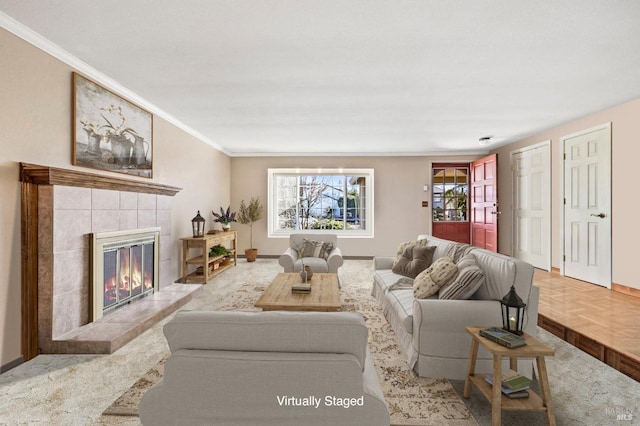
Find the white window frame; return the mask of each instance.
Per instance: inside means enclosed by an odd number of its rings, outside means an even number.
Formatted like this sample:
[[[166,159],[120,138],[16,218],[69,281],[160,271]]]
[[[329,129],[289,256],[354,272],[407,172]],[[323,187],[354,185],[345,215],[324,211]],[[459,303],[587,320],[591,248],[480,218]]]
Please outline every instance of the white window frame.
[[[301,233],[336,234],[341,238],[374,238],[374,169],[370,168],[343,169],[281,168],[268,168],[268,207],[267,211],[268,233],[268,238],[288,238],[290,234]],[[359,229],[355,230],[351,229],[340,230],[330,229],[277,229],[277,222],[278,216],[276,210],[278,204],[273,201],[276,194],[276,175],[295,175],[299,176],[326,175],[357,175],[366,176],[367,180],[365,190],[365,214],[364,219],[368,229]]]

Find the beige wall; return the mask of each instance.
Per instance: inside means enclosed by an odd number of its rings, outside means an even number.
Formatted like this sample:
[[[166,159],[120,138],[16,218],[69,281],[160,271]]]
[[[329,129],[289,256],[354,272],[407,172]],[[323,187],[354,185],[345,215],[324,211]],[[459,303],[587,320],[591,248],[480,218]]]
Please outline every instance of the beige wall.
[[[551,140],[552,162],[551,166],[552,196],[552,225],[551,233],[552,255],[552,267],[559,268],[561,264],[562,250],[561,228],[562,212],[562,185],[561,138],[568,135],[600,125],[611,122],[612,129],[612,283],[640,289],[640,282],[635,265],[637,241],[640,234],[634,221],[637,215],[636,209],[634,172],[640,153],[640,98],[584,117],[553,128],[496,150],[499,156],[499,185],[500,201],[503,211],[510,211],[513,190],[510,166],[510,152],[520,148]],[[499,232],[501,251],[510,255],[512,219],[508,214],[501,217]]]
[[[0,366],[12,362],[21,356],[20,329],[21,325],[20,222],[20,185],[18,179],[18,162],[24,162],[101,173],[92,169],[73,167],[71,163],[72,68],[0,28],[0,130],[0,194],[2,198],[0,212]],[[229,203],[229,190],[230,158],[163,120],[154,116],[154,182],[184,188],[172,199],[172,233],[176,238],[172,245],[172,275],[176,280],[180,275],[180,249],[178,237],[191,235],[191,221],[198,208],[209,222],[210,210]]]
[[[430,174],[431,162],[453,161],[468,162],[473,158],[456,156],[448,157],[416,157],[236,157],[231,159],[231,194],[232,208],[237,209],[242,199],[248,200],[253,196],[259,196],[265,208],[265,214],[262,220],[254,224],[254,244],[261,255],[280,255],[288,246],[288,239],[267,237],[267,168],[374,168],[374,238],[339,238],[339,244],[344,256],[361,256],[392,255],[399,243],[415,237],[421,233],[427,233],[429,229],[430,208],[421,207],[422,200],[430,201],[431,192],[423,192],[423,184],[430,184]],[[240,253],[249,246],[249,227],[234,223],[233,228],[238,230]]]

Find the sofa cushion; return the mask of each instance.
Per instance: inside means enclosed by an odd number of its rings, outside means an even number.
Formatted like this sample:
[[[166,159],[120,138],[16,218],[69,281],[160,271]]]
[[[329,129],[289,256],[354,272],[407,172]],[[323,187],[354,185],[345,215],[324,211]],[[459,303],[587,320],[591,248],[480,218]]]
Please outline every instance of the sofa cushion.
[[[414,298],[412,289],[401,289],[397,290],[392,290],[387,292],[385,296],[400,322],[408,333],[413,333],[413,306]]]
[[[393,272],[412,278],[415,278],[419,273],[428,268],[431,263],[435,249],[434,247],[427,247],[420,245],[411,245],[406,247],[403,253],[392,268]]]
[[[300,258],[294,263],[293,270],[295,272],[300,272],[304,266],[310,266],[311,270],[315,273],[327,273],[329,270],[327,261],[321,258],[311,257],[306,257],[304,258]]]
[[[485,282],[479,289],[475,297],[484,300],[500,300],[510,289],[511,285],[515,283],[516,290],[521,297],[527,297],[531,284],[529,278],[523,282],[516,281],[516,277],[518,270],[518,262],[513,258],[496,253],[491,253],[484,250],[476,250],[472,253],[485,273]],[[520,261],[520,268],[524,269],[526,267]]]
[[[354,312],[298,312],[280,311],[258,312],[224,311],[188,311],[184,310],[179,312],[162,328],[172,353],[180,349],[196,349],[226,351],[251,352],[339,353],[353,354],[363,367],[367,348],[368,330],[362,315]]]
[[[407,247],[412,246],[418,245],[419,246],[426,246],[428,242],[427,238],[423,238],[416,240],[412,240],[401,243],[397,250],[395,258],[393,264],[395,266]]]
[[[303,244],[299,252],[299,257],[312,257],[321,258],[326,260],[334,246],[332,242],[328,242],[313,240],[306,239],[303,239]]]
[[[452,281],[440,289],[439,294],[439,299],[456,299],[460,300],[469,299],[485,281],[485,276],[476,259],[472,254],[468,254],[457,263],[458,273]]]
[[[385,292],[392,286],[402,279],[407,277],[402,275],[394,273],[391,269],[384,269],[375,271],[374,276],[374,280],[382,291]]]
[[[447,248],[447,252],[446,256],[451,258],[454,263],[458,263],[461,259],[473,250],[478,248],[469,244],[462,243],[458,243],[454,244]]]
[[[437,293],[439,289],[449,282],[456,275],[458,268],[451,258],[447,257],[443,257],[434,261],[429,267],[417,275],[414,281],[413,286],[414,296],[419,299],[423,299],[431,296]]]

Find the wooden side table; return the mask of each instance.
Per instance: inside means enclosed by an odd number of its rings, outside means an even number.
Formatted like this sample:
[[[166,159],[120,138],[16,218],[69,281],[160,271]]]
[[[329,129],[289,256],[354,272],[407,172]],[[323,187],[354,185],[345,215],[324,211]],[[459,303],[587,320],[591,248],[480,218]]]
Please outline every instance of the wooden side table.
[[[232,266],[237,265],[237,254],[236,250],[237,240],[237,235],[235,231],[229,231],[213,234],[207,234],[202,237],[191,237],[181,238],[183,245],[182,252],[183,256],[182,269],[182,282],[186,283],[191,282],[197,282],[205,284],[214,276]],[[222,266],[223,256],[213,257],[208,256],[209,251],[214,245],[230,243],[231,247],[230,250],[233,254],[232,262],[226,265]],[[198,255],[192,258],[190,254],[190,249],[198,249]],[[199,268],[192,272],[188,271],[191,264]]]
[[[548,425],[555,426],[555,417],[553,411],[545,361],[545,356],[554,356],[554,350],[543,344],[533,337],[525,333],[523,335],[527,345],[514,349],[510,349],[481,336],[479,331],[489,327],[466,327],[466,331],[471,335],[472,339],[468,368],[463,394],[463,398],[469,398],[472,384],[476,385],[481,392],[492,404],[492,426],[497,426],[501,424],[501,410],[544,411],[546,415],[546,421]],[[517,359],[521,357],[528,358],[536,358],[538,371],[541,396],[528,389],[529,397],[521,399],[511,399],[501,393],[501,383],[499,379],[502,375],[502,357],[509,357],[511,370],[517,370]],[[493,387],[484,378],[485,374],[475,374],[475,367],[479,345],[481,345],[493,355]]]

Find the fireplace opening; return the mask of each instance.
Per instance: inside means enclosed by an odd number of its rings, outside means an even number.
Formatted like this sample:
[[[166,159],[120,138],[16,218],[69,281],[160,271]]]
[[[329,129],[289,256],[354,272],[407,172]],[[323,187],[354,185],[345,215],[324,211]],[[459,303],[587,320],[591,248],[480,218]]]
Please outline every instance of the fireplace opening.
[[[93,296],[91,302],[92,322],[119,308],[154,293],[158,288],[158,278],[159,228],[148,228],[135,230],[100,233],[93,234],[92,266],[92,274]]]

